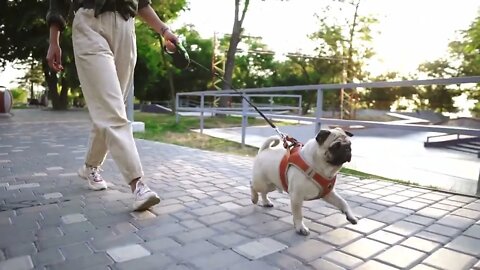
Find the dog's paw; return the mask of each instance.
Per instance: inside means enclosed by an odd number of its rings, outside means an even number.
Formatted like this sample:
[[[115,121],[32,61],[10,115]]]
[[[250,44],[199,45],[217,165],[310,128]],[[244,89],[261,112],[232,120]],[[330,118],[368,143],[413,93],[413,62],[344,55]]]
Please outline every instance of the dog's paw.
[[[310,233],[309,229],[307,227],[303,227],[298,230],[295,231],[300,235],[304,236],[308,236]]]
[[[351,224],[356,225],[358,223],[358,219],[356,217],[352,216],[346,216],[347,219]]]
[[[268,208],[274,207],[273,203],[265,203],[264,202],[263,207]]]

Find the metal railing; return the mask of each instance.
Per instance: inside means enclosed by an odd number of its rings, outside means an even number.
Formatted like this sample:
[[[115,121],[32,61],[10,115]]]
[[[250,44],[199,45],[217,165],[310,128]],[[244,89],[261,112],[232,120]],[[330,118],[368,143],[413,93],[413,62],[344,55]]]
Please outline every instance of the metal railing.
[[[176,107],[177,123],[179,120],[179,113],[183,111],[196,112],[200,112],[200,132],[203,133],[204,121],[205,113],[232,115],[237,115],[242,117],[242,123],[241,142],[243,147],[245,145],[246,129],[248,125],[248,117],[258,117],[258,113],[254,112],[249,106],[248,102],[242,99],[242,111],[222,108],[205,107],[205,97],[224,95],[238,96],[238,92],[242,93],[245,97],[262,94],[283,92],[316,91],[316,98],[315,117],[309,117],[298,115],[268,114],[264,113],[266,117],[273,119],[284,120],[292,120],[315,123],[315,133],[320,130],[321,124],[338,125],[360,125],[368,127],[380,127],[418,131],[435,132],[449,134],[476,136],[480,137],[480,129],[450,126],[410,124],[406,123],[335,119],[327,118],[323,118],[323,95],[325,90],[334,90],[360,88],[384,88],[435,85],[447,85],[476,84],[480,83],[480,76],[473,76],[469,77],[460,77],[436,79],[401,81],[391,81],[337,84],[329,84],[286,86],[259,88],[232,90],[222,90],[220,94],[218,90],[178,93],[176,96]],[[183,107],[179,106],[179,101],[181,96],[200,96],[200,108]],[[477,187],[477,195],[480,195],[480,172]],[[301,111],[301,101],[300,99],[299,111]]]

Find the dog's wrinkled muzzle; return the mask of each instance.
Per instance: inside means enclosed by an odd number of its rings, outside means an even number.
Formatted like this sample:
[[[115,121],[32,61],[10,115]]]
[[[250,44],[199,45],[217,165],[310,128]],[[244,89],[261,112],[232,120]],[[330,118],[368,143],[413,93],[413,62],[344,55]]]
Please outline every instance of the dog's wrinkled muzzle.
[[[338,166],[343,164],[346,162],[350,162],[352,157],[351,148],[351,143],[349,142],[347,143],[339,143],[331,148],[332,149],[329,149],[331,157],[331,158],[329,162],[330,164]]]

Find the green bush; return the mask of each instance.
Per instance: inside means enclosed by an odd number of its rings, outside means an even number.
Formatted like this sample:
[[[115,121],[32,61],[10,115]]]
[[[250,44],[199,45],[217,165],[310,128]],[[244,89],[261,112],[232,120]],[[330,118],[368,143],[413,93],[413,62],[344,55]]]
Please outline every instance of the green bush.
[[[28,91],[24,89],[19,87],[19,88],[10,89],[11,93],[12,93],[14,105],[15,104],[27,103],[27,101],[29,93]]]

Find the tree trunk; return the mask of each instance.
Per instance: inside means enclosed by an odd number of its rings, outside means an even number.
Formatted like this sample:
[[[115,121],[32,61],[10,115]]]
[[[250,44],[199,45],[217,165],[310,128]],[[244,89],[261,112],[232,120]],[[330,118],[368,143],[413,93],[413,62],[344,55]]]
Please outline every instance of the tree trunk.
[[[58,80],[56,72],[51,71],[46,62],[47,61],[43,61],[43,67],[45,78],[47,84],[48,90],[48,96],[52,103],[52,110],[68,110],[68,87],[66,83],[66,80],[62,80],[62,85],[60,95],[57,90],[58,84]]]
[[[222,89],[225,90],[232,88],[232,81],[233,73],[235,65],[235,56],[238,45],[241,39],[242,27],[246,12],[248,9],[249,4],[249,0],[245,0],[241,16],[239,13],[240,9],[240,0],[235,0],[235,16],[234,21],[229,47],[227,54],[225,66],[224,81]],[[231,107],[231,97],[220,97],[220,107]]]

